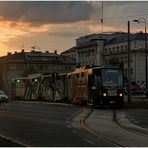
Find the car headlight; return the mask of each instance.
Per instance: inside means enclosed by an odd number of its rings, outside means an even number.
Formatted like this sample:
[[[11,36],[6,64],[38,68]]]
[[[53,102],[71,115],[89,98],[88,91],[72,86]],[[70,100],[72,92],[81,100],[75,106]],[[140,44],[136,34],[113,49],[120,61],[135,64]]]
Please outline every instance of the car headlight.
[[[108,95],[105,93],[103,93],[103,96],[106,97]]]

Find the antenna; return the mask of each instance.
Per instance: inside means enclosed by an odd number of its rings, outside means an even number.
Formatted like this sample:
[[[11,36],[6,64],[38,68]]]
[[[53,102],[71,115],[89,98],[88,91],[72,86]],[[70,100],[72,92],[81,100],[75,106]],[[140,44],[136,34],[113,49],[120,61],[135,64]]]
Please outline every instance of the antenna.
[[[20,47],[22,50],[25,49],[25,45],[24,44],[21,46]]]
[[[104,22],[103,17],[103,0],[102,1],[102,11],[101,24],[101,31],[103,35],[103,22],[104,24],[103,20]]]
[[[87,37],[87,23],[86,25],[86,28],[85,31]]]

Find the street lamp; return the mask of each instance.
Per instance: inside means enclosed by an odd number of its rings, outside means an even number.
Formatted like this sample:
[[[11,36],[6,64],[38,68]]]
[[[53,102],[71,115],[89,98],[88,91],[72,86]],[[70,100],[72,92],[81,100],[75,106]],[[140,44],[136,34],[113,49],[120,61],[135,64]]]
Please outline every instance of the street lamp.
[[[134,20],[132,21],[139,23],[137,24],[142,23],[146,24],[145,25],[145,76],[146,90],[146,97],[148,97],[148,87],[147,74],[147,51],[148,53],[147,48],[147,32],[146,23],[146,19],[143,17],[138,18],[140,19]]]

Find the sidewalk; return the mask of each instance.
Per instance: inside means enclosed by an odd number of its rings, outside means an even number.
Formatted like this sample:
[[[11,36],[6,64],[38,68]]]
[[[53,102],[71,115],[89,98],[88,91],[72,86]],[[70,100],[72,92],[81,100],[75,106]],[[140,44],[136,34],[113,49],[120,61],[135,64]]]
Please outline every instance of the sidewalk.
[[[124,146],[137,147],[143,147],[148,146],[148,135],[146,136],[129,131],[122,128],[114,122],[113,123],[112,111],[110,110],[94,110],[94,111],[89,117],[86,121],[86,124],[99,135],[102,135],[107,138],[120,144]],[[131,123],[129,121],[126,117],[125,113],[121,110],[120,111],[117,115],[117,119],[119,123],[125,126],[135,128],[142,130],[145,130],[138,127],[139,126],[134,125]]]
[[[136,130],[134,131],[140,132],[147,135],[148,137],[148,128],[143,128],[129,121],[129,119],[127,117],[127,112],[126,114],[127,110],[121,110],[117,112],[116,115],[116,119],[119,124],[120,125],[130,130],[131,129],[132,130]],[[133,110],[135,110],[134,108]]]
[[[147,99],[145,95],[131,95],[132,102],[133,101],[148,101],[148,97]],[[124,97],[125,101],[128,101],[128,96],[126,94]]]

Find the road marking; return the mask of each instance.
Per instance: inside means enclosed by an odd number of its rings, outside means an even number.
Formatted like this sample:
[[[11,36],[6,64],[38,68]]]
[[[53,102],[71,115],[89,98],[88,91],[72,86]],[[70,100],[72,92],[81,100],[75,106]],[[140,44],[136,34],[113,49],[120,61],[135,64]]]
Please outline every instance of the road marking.
[[[84,141],[90,144],[96,144],[94,142],[88,139],[84,139]]]
[[[7,137],[9,136],[0,135],[0,137],[7,140],[22,146],[25,147],[31,147],[28,145],[23,143],[13,139],[14,138]]]

